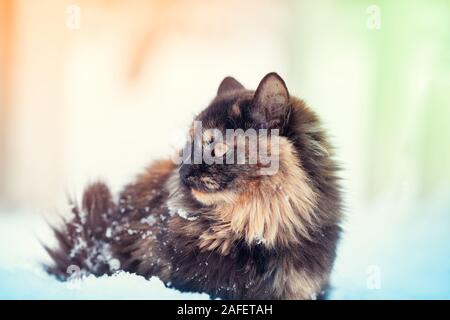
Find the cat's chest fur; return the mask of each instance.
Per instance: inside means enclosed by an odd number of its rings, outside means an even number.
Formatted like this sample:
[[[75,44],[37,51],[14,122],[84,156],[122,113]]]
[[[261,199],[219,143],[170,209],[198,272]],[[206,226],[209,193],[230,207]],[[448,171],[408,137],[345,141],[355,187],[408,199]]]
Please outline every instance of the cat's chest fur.
[[[117,208],[121,213],[120,232],[115,235],[114,245],[123,266],[130,271],[149,277],[156,275],[162,279],[167,285],[182,290],[208,292],[212,297],[233,298],[310,298],[320,291],[326,280],[320,274],[311,269],[306,261],[310,248],[302,248],[307,242],[290,241],[288,232],[296,232],[285,228],[281,221],[275,220],[289,214],[295,214],[286,194],[288,186],[284,183],[285,188],[263,198],[260,185],[257,194],[245,194],[251,204],[241,200],[221,206],[197,206],[196,202],[190,202],[176,194],[171,188],[171,179],[177,178],[174,169],[169,163],[160,163],[150,168],[140,179],[147,185],[137,183],[129,186],[122,194],[122,207]],[[166,188],[161,192],[161,184]]]

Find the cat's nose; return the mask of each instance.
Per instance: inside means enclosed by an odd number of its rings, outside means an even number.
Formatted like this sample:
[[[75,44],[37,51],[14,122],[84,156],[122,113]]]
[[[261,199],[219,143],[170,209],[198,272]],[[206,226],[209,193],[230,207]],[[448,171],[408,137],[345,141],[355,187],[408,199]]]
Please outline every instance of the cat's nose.
[[[191,175],[192,170],[191,169],[190,165],[184,164],[180,167],[180,168],[179,172],[181,180],[184,182],[187,182],[188,179]]]

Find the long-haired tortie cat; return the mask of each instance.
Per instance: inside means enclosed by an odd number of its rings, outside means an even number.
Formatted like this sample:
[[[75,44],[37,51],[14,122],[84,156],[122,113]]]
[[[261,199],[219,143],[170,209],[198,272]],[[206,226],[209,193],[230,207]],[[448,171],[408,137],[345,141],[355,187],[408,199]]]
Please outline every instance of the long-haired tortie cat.
[[[214,298],[233,299],[311,299],[323,297],[326,292],[341,228],[341,199],[337,175],[338,168],[332,157],[332,151],[317,117],[302,101],[290,95],[283,80],[274,72],[263,77],[256,91],[247,90],[235,79],[228,77],[223,80],[213,102],[194,119],[202,124],[203,130],[212,129],[224,133],[228,129],[241,129],[240,134],[251,129],[259,135],[260,129],[276,130],[277,135],[271,133],[265,143],[270,155],[277,158],[277,168],[270,174],[262,174],[265,165],[258,161],[205,162],[193,163],[185,160],[177,166],[172,159],[155,162],[121,192],[118,200],[114,201],[108,187],[100,182],[91,185],[85,190],[81,206],[73,208],[73,216],[63,227],[55,230],[58,246],[48,251],[54,262],[47,270],[61,279],[66,279],[71,265],[77,265],[83,273],[97,275],[110,274],[122,269],[149,278],[156,275],[168,286],[184,291],[205,292]],[[212,157],[225,159],[236,152],[239,142],[219,142],[200,132],[200,142],[189,140],[189,151],[196,143],[211,151]],[[244,161],[249,157],[249,148],[244,148]]]

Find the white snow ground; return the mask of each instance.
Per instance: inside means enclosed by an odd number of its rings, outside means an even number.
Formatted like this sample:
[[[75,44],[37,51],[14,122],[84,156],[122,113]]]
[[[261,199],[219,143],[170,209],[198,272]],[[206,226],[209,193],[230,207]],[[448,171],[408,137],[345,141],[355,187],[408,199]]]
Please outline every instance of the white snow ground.
[[[69,282],[60,282],[46,274],[41,267],[42,262],[49,260],[38,239],[51,239],[51,233],[45,221],[37,214],[20,212],[8,215],[0,213],[0,299],[180,299],[184,300],[197,299],[208,299],[209,297],[205,294],[182,293],[173,289],[166,288],[162,282],[155,277],[149,280],[137,275],[122,272],[115,275],[98,277],[90,276],[81,280],[76,280]]]
[[[405,299],[409,298],[422,299],[450,299],[450,235],[449,210],[448,206],[423,207],[407,214],[412,216],[390,214],[398,209],[391,206],[380,206],[362,215],[350,216],[345,226],[345,234],[339,246],[338,256],[333,274],[331,299]],[[159,279],[153,278],[149,281],[137,275],[122,273],[113,276],[89,277],[79,282],[62,283],[44,273],[40,266],[47,258],[38,240],[52,238],[45,222],[38,214],[24,213],[4,214],[0,213],[0,299],[208,299],[206,294],[189,294],[166,288]]]

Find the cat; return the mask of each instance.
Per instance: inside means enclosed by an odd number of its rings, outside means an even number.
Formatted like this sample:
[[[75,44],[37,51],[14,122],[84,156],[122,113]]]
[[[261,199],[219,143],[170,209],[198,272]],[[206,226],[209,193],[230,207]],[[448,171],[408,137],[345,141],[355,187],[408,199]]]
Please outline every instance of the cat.
[[[340,224],[343,218],[337,165],[330,145],[317,117],[303,101],[290,95],[283,79],[277,73],[269,73],[261,81],[255,91],[248,90],[234,78],[228,76],[220,83],[215,99],[194,119],[203,126],[199,134],[191,127],[186,149],[192,151],[195,143],[210,150],[213,158],[224,159],[239,146],[236,141],[218,143],[213,136],[204,136],[208,128],[220,133],[231,129],[254,130],[260,144],[268,146],[269,154],[277,156],[278,163],[273,173],[261,173],[265,166],[258,159],[254,162],[225,163],[219,161],[209,164],[202,161],[195,163],[183,155],[181,163],[170,159],[154,162],[119,194],[119,198],[115,201],[108,187],[102,182],[92,183],[84,192],[81,207],[74,206],[72,218],[65,221],[63,226],[53,228],[58,242],[55,248],[45,247],[54,263],[46,266],[47,271],[63,280],[69,277],[68,268],[75,265],[82,274],[112,274],[121,270],[148,277],[157,276],[169,287],[182,291],[208,293],[211,298],[234,299],[312,299],[325,297],[341,231]],[[260,129],[274,130],[263,143],[259,136]],[[249,148],[244,148],[244,161],[249,155]],[[195,142],[194,135],[201,139]]]

